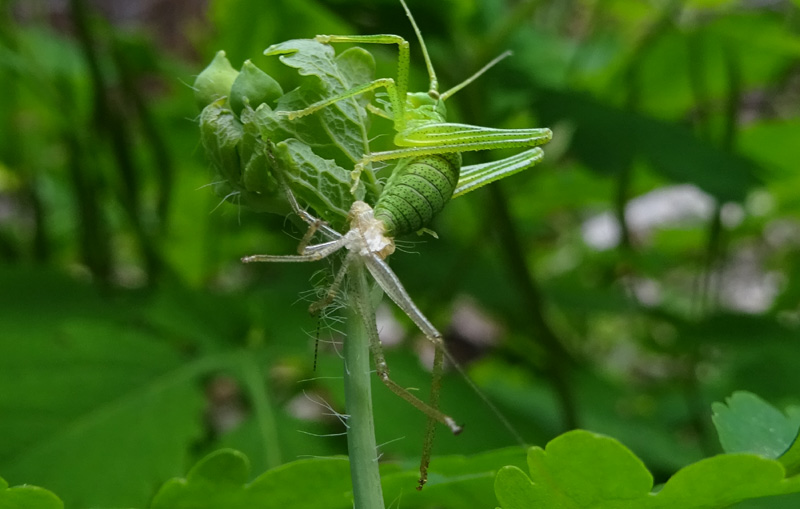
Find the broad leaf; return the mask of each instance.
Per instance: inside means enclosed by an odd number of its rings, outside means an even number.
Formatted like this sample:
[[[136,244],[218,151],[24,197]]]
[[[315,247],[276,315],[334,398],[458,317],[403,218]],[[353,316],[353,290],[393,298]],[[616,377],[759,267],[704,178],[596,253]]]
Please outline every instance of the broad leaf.
[[[249,460],[241,453],[231,449],[223,449],[208,455],[192,468],[185,478],[171,479],[163,485],[154,499],[150,509],[254,509],[279,507],[283,509],[348,509],[352,507],[349,464],[346,458],[338,457],[298,460],[267,471],[249,483]],[[431,465],[429,484],[420,492],[415,489],[419,475],[417,462],[410,462],[404,469],[393,463],[381,464],[383,492],[388,506],[392,500],[402,500],[403,506],[414,507],[435,507],[441,509],[459,509],[465,507],[489,507],[493,502],[491,486],[498,469],[510,463],[520,465],[524,464],[524,451],[518,447],[497,450],[469,457],[459,456],[437,457]]]
[[[743,452],[755,454],[772,459],[778,458],[784,454],[796,439],[800,425],[800,413],[795,407],[788,416],[752,393],[741,391],[733,393],[724,403],[716,403],[712,405],[714,423],[723,449],[729,453]]]
[[[535,447],[530,449],[528,458],[530,477],[517,467],[509,466],[499,472],[494,486],[502,509],[520,509],[534,507],[557,507],[563,509],[675,509],[722,509],[742,500],[800,492],[800,480],[796,478],[785,479],[785,470],[779,462],[747,454],[725,454],[702,460],[678,471],[659,492],[653,493],[652,477],[640,460],[629,450],[614,439],[580,430],[563,434],[550,442],[545,449]]]
[[[0,295],[0,372],[0,471],[11,484],[33,483],[56,491],[70,507],[143,505],[163,479],[182,470],[189,446],[201,436],[204,399],[197,375],[209,368],[200,364],[184,365],[184,358],[172,344],[147,327],[134,326],[127,317],[136,304],[119,293],[112,298],[51,271],[2,271],[3,289]]]
[[[64,506],[60,499],[51,492],[39,487],[27,485],[9,488],[7,482],[0,476],[0,508],[7,509],[63,509]]]
[[[333,48],[329,45],[323,44],[311,39],[295,39],[271,46],[265,51],[265,55],[280,55],[280,60],[286,65],[297,69],[301,75],[313,77],[317,79],[306,80],[297,93],[301,96],[306,104],[341,94],[357,86],[370,82],[374,72],[374,59],[368,51],[358,47],[349,49],[336,56]],[[321,110],[317,116],[320,120],[322,128],[339,148],[354,162],[359,161],[368,150],[367,123],[368,119],[364,104],[369,98],[362,96],[339,101]],[[285,109],[288,105],[286,101],[279,101],[278,109]]]
[[[249,483],[249,465],[246,457],[237,451],[228,448],[212,453],[197,464],[184,479],[172,479],[161,488],[152,503],[151,509],[269,509],[273,508],[292,509],[347,508],[353,504],[348,497],[350,486],[349,464],[345,458],[299,460],[268,471]]]

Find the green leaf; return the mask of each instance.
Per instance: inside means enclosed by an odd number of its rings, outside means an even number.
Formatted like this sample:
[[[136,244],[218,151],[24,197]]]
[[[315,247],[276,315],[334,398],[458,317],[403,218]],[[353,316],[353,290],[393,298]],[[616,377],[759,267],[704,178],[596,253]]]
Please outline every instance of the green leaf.
[[[306,509],[348,509],[352,507],[349,465],[346,458],[340,457],[310,459],[295,461],[267,471],[248,484],[249,462],[243,454],[231,449],[223,449],[210,454],[198,462],[185,477],[172,479],[163,485],[152,502],[151,509],[259,508]],[[431,466],[429,484],[420,492],[415,489],[419,475],[417,462],[410,463],[406,469],[392,463],[381,464],[384,498],[388,501],[402,499],[405,507],[436,507],[442,509],[459,509],[465,507],[489,507],[493,502],[491,486],[497,471],[505,464],[524,464],[524,449],[514,446],[468,457],[458,455],[435,458]]]
[[[614,439],[581,430],[576,430],[559,436],[548,443],[546,449],[532,447],[528,454],[528,465],[532,480],[521,477],[522,472],[514,469],[504,469],[499,472],[496,482],[496,490],[499,502],[504,509],[512,509],[535,506],[572,508],[595,507],[610,500],[631,500],[640,498],[651,490],[653,479],[642,462],[629,450]]]
[[[787,479],[782,465],[776,461],[747,454],[727,454],[705,459],[680,470],[656,493],[652,493],[652,477],[638,458],[616,440],[581,430],[575,430],[555,438],[543,449],[536,447],[529,450],[529,477],[516,467],[508,467],[499,471],[495,484],[496,494],[503,509],[518,509],[534,507],[556,507],[562,509],[675,509],[723,509],[741,500],[800,492],[800,478]]]
[[[181,353],[146,327],[139,327],[122,318],[136,306],[120,295],[103,295],[48,270],[2,272],[3,290],[0,300],[0,377],[0,469],[11,484],[32,483],[52,489],[71,507],[102,506],[143,506],[163,479],[182,471],[188,447],[201,436],[204,399],[197,375],[208,367],[198,364],[185,365]]]
[[[276,157],[284,164],[285,175],[290,187],[298,197],[313,207],[322,217],[340,231],[346,223],[349,210],[354,198],[350,192],[351,184],[350,173],[337,165],[335,161],[324,159],[318,156],[306,145],[295,139],[291,138],[276,145],[275,150]],[[364,199],[364,185],[360,181],[355,194],[355,199]]]
[[[435,507],[439,509],[459,509],[471,507],[491,507],[495,502],[492,489],[493,482],[498,470],[507,465],[524,465],[525,453],[523,447],[509,447],[469,456],[458,455],[434,457],[430,467],[428,482],[422,491],[414,490],[419,478],[418,461],[410,460],[407,467],[399,471],[391,464],[382,466],[382,482],[384,498],[387,502],[394,500],[402,500],[402,507]]]
[[[0,476],[0,508],[7,509],[63,509],[64,505],[58,497],[51,492],[42,488],[28,485],[9,488],[7,482]]]
[[[778,462],[756,456],[743,454],[727,454],[707,458],[682,469],[671,478],[657,495],[652,507],[662,509],[678,507],[690,509],[698,508],[725,508],[734,503],[747,499],[800,491],[800,482],[796,479],[785,480],[785,471]]]
[[[369,151],[367,132],[366,96],[339,101],[313,115],[291,120],[280,112],[300,110],[325,97],[340,94],[355,86],[371,81],[374,70],[374,59],[370,53],[360,48],[352,48],[336,56],[332,47],[310,40],[293,40],[271,47],[268,54],[281,54],[281,61],[308,77],[299,88],[277,98],[276,111],[268,105],[281,88],[269,76],[247,62],[233,85],[236,93],[231,99],[234,109],[242,108],[239,118],[222,99],[206,107],[201,115],[201,137],[205,150],[223,181],[214,190],[224,198],[244,204],[255,210],[283,214],[289,213],[288,205],[273,174],[265,143],[290,143],[289,149],[276,149],[276,155],[285,164],[288,188],[303,202],[313,207],[322,218],[342,227],[354,198],[349,191],[351,175],[341,167],[349,167]],[[373,173],[369,170],[362,176],[373,196],[378,193]],[[359,200],[365,197],[365,186],[360,183],[355,195]],[[262,97],[251,98],[253,88],[266,89]],[[243,105],[240,98],[246,96],[262,104]],[[294,148],[302,144],[303,150]]]
[[[253,109],[248,106],[243,109],[238,120],[222,99],[204,107],[200,117],[201,140],[206,154],[222,181],[217,183],[215,190],[218,196],[243,205],[260,212],[269,212],[284,215],[290,212],[289,204],[279,189],[277,182],[272,174],[264,143],[261,138],[257,125],[253,120],[255,116]],[[265,111],[269,110],[267,104],[262,104]]]
[[[670,180],[693,183],[722,201],[742,201],[750,190],[760,183],[759,168],[753,161],[745,157],[722,150],[698,138],[688,129],[682,126],[609,106],[583,94],[550,89],[541,95],[547,98],[539,103],[545,125],[553,125],[562,120],[573,121],[576,128],[570,149],[586,164],[597,171],[613,174],[630,165],[638,156],[648,161],[654,169]]]
[[[189,473],[185,479],[173,479],[164,484],[152,501],[151,509],[248,509],[273,508],[292,509],[349,508],[353,504],[349,497],[350,481],[349,465],[345,458],[312,459],[296,461],[268,471],[248,484],[249,468],[247,458],[237,451],[224,449],[210,454],[200,461]]]
[[[374,59],[368,51],[357,47],[351,48],[336,56],[332,47],[318,42],[312,39],[295,39],[271,46],[265,51],[265,55],[280,55],[280,60],[286,65],[297,69],[300,75],[314,78],[303,83],[297,93],[306,105],[311,104],[321,99],[341,94],[355,87],[372,81],[375,64]],[[353,162],[359,161],[369,150],[369,140],[367,132],[368,117],[364,106],[369,99],[366,94],[358,97],[340,101],[322,109],[314,116],[318,117],[324,130],[335,145]],[[291,104],[291,109],[298,109],[294,103],[295,96],[289,96],[294,100],[289,103],[279,101],[278,109],[284,109]]]
[[[238,148],[241,160],[242,179],[240,183],[240,202],[256,211],[286,215],[292,212],[289,204],[280,187],[272,168],[267,152],[267,146],[262,137],[256,119],[258,114],[248,105],[242,111],[240,116],[243,132],[241,142]],[[261,110],[269,111],[268,105],[262,103]]]
[[[786,452],[794,441],[800,428],[800,412],[795,411],[788,416],[752,393],[739,391],[726,398],[725,403],[715,403],[711,406],[714,413],[712,418],[724,451],[730,453],[743,452],[755,454],[772,459],[778,458]]]

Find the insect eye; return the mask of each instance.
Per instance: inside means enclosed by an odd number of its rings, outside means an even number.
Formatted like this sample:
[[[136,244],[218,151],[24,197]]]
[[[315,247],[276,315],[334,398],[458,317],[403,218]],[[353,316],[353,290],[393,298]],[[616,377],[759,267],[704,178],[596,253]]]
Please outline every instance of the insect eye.
[[[429,90],[428,92],[428,96],[432,99],[438,101],[440,97],[440,94],[435,90]]]

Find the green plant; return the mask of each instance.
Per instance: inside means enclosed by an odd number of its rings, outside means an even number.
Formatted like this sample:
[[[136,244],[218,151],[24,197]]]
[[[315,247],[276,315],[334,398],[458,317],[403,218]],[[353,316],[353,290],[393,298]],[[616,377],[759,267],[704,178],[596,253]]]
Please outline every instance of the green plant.
[[[392,256],[392,266],[424,313],[437,325],[474,379],[531,444],[542,446],[573,427],[616,438],[645,462],[658,490],[674,473],[717,452],[708,404],[744,387],[781,407],[797,401],[798,202],[797,157],[797,5],[783,1],[763,7],[733,2],[540,1],[452,0],[412,3],[442,82],[454,83],[509,47],[515,55],[447,101],[449,120],[508,128],[548,125],[557,133],[541,168],[451,202],[432,225],[444,241],[413,244],[422,255]],[[283,219],[291,210],[273,178],[275,201],[260,200],[279,214],[255,214],[260,196],[219,183],[219,192],[252,207],[222,204],[202,186],[212,181],[197,136],[188,86],[201,66],[190,55],[210,59],[222,47],[237,65],[249,57],[288,91],[305,80],[277,59],[259,55],[269,43],[321,33],[395,33],[414,39],[396,0],[274,0],[265,16],[261,0],[212,0],[201,21],[189,14],[163,33],[154,18],[128,17],[123,26],[84,7],[83,31],[60,30],[85,1],[75,0],[57,14],[12,0],[0,15],[0,126],[0,362],[0,473],[12,487],[32,483],[59,494],[67,508],[147,508],[164,479],[181,477],[209,451],[233,447],[247,454],[251,468],[241,487],[301,456],[340,458],[347,450],[340,423],[322,414],[300,414],[294,404],[313,397],[344,413],[340,362],[326,342],[340,337],[322,327],[318,372],[311,371],[316,319],[294,303],[307,282],[309,267],[240,267],[243,253],[291,253],[303,231]],[[515,465],[530,476],[524,452],[498,449],[513,443],[461,380],[445,371],[441,406],[467,426],[465,434],[439,436],[426,490],[413,492],[426,419],[373,379],[376,431],[386,505],[421,508],[496,507],[492,480],[503,465]],[[292,494],[320,493],[317,506],[352,507],[346,468],[317,470],[337,476],[328,486],[312,482],[313,459],[295,482],[263,483],[260,500],[300,503]],[[396,312],[393,335],[406,344],[387,351],[397,382],[420,388],[431,381],[409,344],[422,344],[409,320]],[[679,191],[704,200],[692,217],[642,226],[640,206],[658,196]],[[293,121],[319,126],[299,145],[349,171],[356,162],[335,145],[319,113]],[[739,501],[736,508],[796,508],[797,494]],[[396,48],[372,46],[378,76],[395,76]],[[742,452],[776,450],[794,435],[789,427],[771,446],[727,439]],[[589,235],[597,219],[620,227],[603,245]],[[425,91],[427,73],[412,50],[411,88]],[[477,337],[464,333],[476,314],[492,327]],[[345,232],[349,205],[326,222]],[[373,115],[370,132],[394,132],[391,123]],[[369,138],[373,150],[391,150],[391,136]],[[341,184],[330,187],[347,193],[353,180],[345,173]],[[481,163],[481,153],[468,153],[464,164]],[[234,484],[230,475],[206,493]]]
[[[301,74],[317,76],[325,97],[302,107],[288,110],[276,94],[277,107],[274,111],[264,97],[281,89],[263,72],[244,69],[237,76],[221,51],[196,80],[196,99],[208,102],[201,119],[204,144],[221,176],[238,192],[256,193],[263,203],[286,203],[309,227],[294,256],[253,255],[242,258],[242,262],[316,262],[346,247],[348,253],[324,297],[309,308],[313,314],[329,307],[349,281],[346,304],[350,311],[350,336],[364,340],[363,349],[354,348],[355,338],[345,346],[345,385],[348,396],[348,432],[356,507],[377,507],[382,499],[379,488],[368,374],[370,369],[363,356],[367,349],[373,353],[378,377],[388,388],[426,414],[429,420],[422,454],[419,489],[426,483],[435,422],[443,423],[456,435],[462,428],[437,408],[445,352],[441,334],[421,312],[384,259],[395,251],[394,236],[421,231],[454,195],[458,196],[538,163],[544,153],[537,147],[500,161],[467,167],[461,180],[461,152],[531,146],[547,143],[552,135],[549,129],[494,129],[445,122],[444,100],[474,80],[500,57],[457,86],[442,95],[421,35],[407,6],[401,1],[423,49],[431,81],[428,93],[408,93],[409,54],[407,42],[398,36],[319,36],[313,41],[290,41],[267,48],[266,55],[282,55],[285,64],[299,68]],[[315,183],[321,174],[345,174],[334,162],[317,157],[310,148],[321,143],[304,132],[304,142],[294,137],[283,139],[282,133],[303,131],[292,123],[319,111],[330,112],[321,123],[355,124],[361,134],[367,131],[365,107],[352,99],[368,93],[378,87],[386,87],[391,108],[381,110],[367,103],[368,110],[395,122],[397,150],[373,153],[367,145],[357,158],[348,195],[342,193],[341,177],[336,194]],[[430,401],[428,405],[391,379],[376,327],[374,307],[365,278],[366,271],[432,342],[435,348]],[[354,75],[346,60],[333,59],[325,44],[332,42],[360,42],[399,45],[400,51],[397,84],[389,78],[361,83],[365,67]],[[347,233],[337,231],[307,212],[295,198],[295,190],[313,195],[306,201],[323,217],[340,219],[349,204]],[[400,160],[383,186],[377,183],[371,168],[367,173],[367,191],[360,177],[373,162]],[[245,146],[245,134],[252,118],[260,133]],[[298,164],[305,164],[304,183],[290,177]],[[301,158],[280,150],[292,146],[309,151]],[[322,244],[308,245],[318,231],[327,239]],[[257,188],[250,184],[254,179],[261,183],[270,180],[278,185]],[[355,48],[348,51],[365,60],[364,51]],[[375,210],[361,199],[374,201]],[[341,93],[336,88],[353,84]],[[237,103],[245,108],[237,112]]]

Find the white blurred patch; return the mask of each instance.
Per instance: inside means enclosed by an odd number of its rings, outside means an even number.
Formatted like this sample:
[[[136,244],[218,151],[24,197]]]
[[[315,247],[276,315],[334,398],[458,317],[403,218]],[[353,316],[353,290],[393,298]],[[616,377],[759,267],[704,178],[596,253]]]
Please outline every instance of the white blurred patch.
[[[739,204],[730,202],[722,205],[720,212],[720,218],[723,225],[729,229],[732,229],[740,225],[743,221],[746,215],[743,207]]]
[[[384,300],[378,307],[376,311],[376,321],[380,339],[383,346],[388,347],[394,346],[400,344],[404,337],[406,332],[401,324],[394,316],[390,307]]]
[[[644,306],[655,307],[661,304],[662,300],[662,287],[660,282],[653,279],[638,277],[628,277],[625,282],[626,286],[635,295],[637,302]]]
[[[723,307],[746,313],[763,313],[771,307],[783,284],[784,276],[778,272],[764,271],[761,256],[755,249],[748,249],[744,248],[737,251],[727,260],[725,266],[715,278],[721,282],[720,295]]]
[[[478,307],[473,299],[468,297],[461,297],[455,302],[452,318],[451,329],[463,339],[479,347],[488,347],[496,344],[500,336],[502,331],[500,326]]]
[[[701,224],[709,219],[714,209],[714,198],[693,185],[685,184],[657,189],[629,201],[626,207],[625,218],[632,234],[637,237],[644,237],[657,227]],[[619,244],[621,236],[621,228],[613,212],[604,212],[585,221],[582,226],[583,240],[591,247],[600,251],[614,248]]]
[[[734,245],[725,255],[721,265],[712,269],[710,295],[718,295],[720,305],[724,308],[746,313],[762,313],[770,308],[783,283],[781,274],[764,270],[765,258],[768,254],[746,245]],[[715,199],[696,187],[688,184],[661,188],[630,200],[624,213],[631,235],[638,240],[646,239],[655,229],[706,226],[714,213]],[[621,234],[620,226],[613,212],[604,212],[588,219],[582,224],[582,233],[585,244],[596,250],[609,250],[619,245]],[[749,216],[753,217],[764,216],[775,210],[774,198],[767,191],[754,191],[748,197],[744,206],[736,203],[726,203],[721,207],[720,216],[723,225],[728,229],[736,228]],[[800,223],[783,219],[769,222],[763,231],[766,244],[771,248],[800,246]],[[639,278],[631,278],[625,283],[642,304],[654,306],[660,303],[663,291],[660,282]],[[689,274],[688,285],[694,285],[697,274]]]
[[[794,220],[784,218],[780,218],[772,221],[765,225],[764,232],[764,237],[769,246],[776,249],[781,248],[795,248],[800,245],[800,223]]]
[[[308,421],[319,421],[330,416],[334,410],[329,405],[321,404],[322,399],[320,395],[310,394],[304,392],[293,397],[286,405],[287,412],[292,416],[298,419]]]
[[[773,212],[775,205],[775,199],[767,190],[754,190],[748,197],[745,203],[745,208],[750,215],[757,216],[765,216]]]

